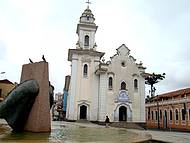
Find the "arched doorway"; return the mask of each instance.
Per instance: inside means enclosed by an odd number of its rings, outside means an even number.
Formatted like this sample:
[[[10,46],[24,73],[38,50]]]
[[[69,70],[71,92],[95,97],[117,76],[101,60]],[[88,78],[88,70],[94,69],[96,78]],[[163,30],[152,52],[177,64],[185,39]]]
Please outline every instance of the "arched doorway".
[[[80,119],[87,119],[87,107],[85,105],[81,105],[83,106],[80,106]]]
[[[127,121],[127,108],[125,106],[121,106],[119,109],[119,121]]]

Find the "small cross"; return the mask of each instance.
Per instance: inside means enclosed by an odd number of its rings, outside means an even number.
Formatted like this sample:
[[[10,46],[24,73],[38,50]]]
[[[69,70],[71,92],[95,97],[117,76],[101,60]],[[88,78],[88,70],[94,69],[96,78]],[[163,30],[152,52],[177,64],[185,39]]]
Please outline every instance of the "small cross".
[[[87,0],[86,4],[87,2],[88,6],[89,8],[89,4],[90,4],[92,3],[88,0]]]

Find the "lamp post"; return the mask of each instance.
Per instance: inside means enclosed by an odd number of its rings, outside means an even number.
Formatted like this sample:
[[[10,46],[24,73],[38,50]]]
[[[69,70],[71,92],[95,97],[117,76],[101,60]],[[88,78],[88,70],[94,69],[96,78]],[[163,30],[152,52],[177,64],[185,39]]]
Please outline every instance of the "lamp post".
[[[1,75],[6,73],[4,72],[0,72]]]
[[[5,72],[1,72],[0,74],[5,74]]]

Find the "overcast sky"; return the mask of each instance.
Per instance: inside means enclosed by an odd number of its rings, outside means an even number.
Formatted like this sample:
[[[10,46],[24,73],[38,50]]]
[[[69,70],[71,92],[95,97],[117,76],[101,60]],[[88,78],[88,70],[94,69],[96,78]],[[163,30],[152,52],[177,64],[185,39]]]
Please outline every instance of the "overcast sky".
[[[91,0],[90,8],[96,18],[95,23],[99,26],[96,35],[97,50],[105,53],[105,59],[107,60],[116,53],[116,49],[121,45],[124,44],[131,50],[131,54],[138,62],[142,61],[144,66],[147,67],[146,72],[166,73],[166,79],[156,85],[157,93],[162,93],[183,88],[190,87],[190,65],[190,55],[189,57],[190,49],[190,1],[188,0]],[[0,79],[6,78],[13,82],[19,82],[20,80],[22,65],[29,63],[28,57],[35,61],[40,61],[43,53],[49,63],[50,82],[55,86],[55,92],[62,92],[64,85],[64,80],[66,75],[70,74],[70,62],[67,61],[68,51],[69,47],[74,49],[78,38],[76,32],[76,28],[82,12],[86,9],[87,5],[84,0],[0,0],[0,72],[7,72],[0,75]]]

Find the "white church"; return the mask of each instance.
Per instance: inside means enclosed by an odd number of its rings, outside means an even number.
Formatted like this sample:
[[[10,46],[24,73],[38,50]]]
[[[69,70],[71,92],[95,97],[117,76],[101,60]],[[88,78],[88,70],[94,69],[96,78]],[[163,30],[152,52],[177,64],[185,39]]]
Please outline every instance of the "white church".
[[[76,120],[83,120],[104,122],[107,115],[109,117],[111,122],[118,122],[120,121],[145,123],[145,80],[143,74],[145,71],[145,67],[142,66],[142,63],[136,63],[134,57],[130,55],[130,50],[123,44],[118,48],[116,49],[116,53],[111,57],[110,61],[105,62],[103,59],[104,53],[96,50],[95,36],[98,26],[96,26],[94,16],[88,6],[81,15],[79,23],[78,23],[76,32],[78,35],[78,40],[75,49],[69,49],[68,54],[68,59],[71,63],[71,78],[69,90],[69,94],[67,98],[67,104],[66,119],[75,121]]]

